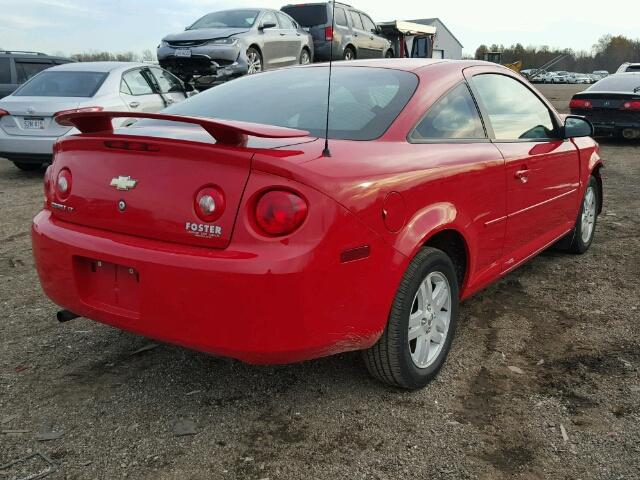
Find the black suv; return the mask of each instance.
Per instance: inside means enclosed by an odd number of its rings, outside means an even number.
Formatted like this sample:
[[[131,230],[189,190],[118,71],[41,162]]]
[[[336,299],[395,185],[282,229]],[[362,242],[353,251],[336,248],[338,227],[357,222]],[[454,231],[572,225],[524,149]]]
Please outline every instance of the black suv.
[[[336,2],[335,9],[335,30],[332,22],[333,2],[322,2],[324,3],[295,4],[284,6],[281,10],[291,16],[306,30],[311,34],[314,40],[314,56],[316,60],[329,61],[331,45],[333,41],[333,60],[341,59],[348,60],[355,59],[393,57],[394,53],[390,42],[380,35],[380,30],[367,14],[348,5]]]
[[[41,71],[54,66],[72,62],[72,60],[66,58],[50,56],[43,53],[15,51],[6,51],[0,50],[0,98],[10,95],[20,85]]]

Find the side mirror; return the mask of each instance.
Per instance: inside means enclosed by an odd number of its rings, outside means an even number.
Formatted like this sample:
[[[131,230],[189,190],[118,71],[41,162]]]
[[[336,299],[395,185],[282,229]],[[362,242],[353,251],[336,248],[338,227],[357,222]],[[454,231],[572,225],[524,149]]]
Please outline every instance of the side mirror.
[[[272,28],[274,28],[277,26],[275,22],[265,22],[258,28],[261,30]]]
[[[568,139],[568,138],[572,138],[585,137],[592,136],[594,132],[594,128],[592,124],[586,119],[582,117],[576,116],[567,116],[565,120],[564,129],[564,137]]]

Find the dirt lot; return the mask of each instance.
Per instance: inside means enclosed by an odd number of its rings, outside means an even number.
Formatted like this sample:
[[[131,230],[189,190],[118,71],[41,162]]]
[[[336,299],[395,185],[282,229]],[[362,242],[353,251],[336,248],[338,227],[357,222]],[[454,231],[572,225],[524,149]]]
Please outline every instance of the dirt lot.
[[[60,466],[50,479],[107,479],[127,477],[138,479],[386,479],[409,478],[432,479],[639,479],[640,467],[640,143],[603,141],[602,154],[605,158],[605,210],[599,221],[595,243],[584,257],[547,252],[463,305],[457,338],[448,361],[437,381],[420,392],[409,393],[382,386],[369,378],[357,354],[347,354],[293,366],[256,368],[165,345],[134,354],[151,341],[82,319],[59,325],[54,318],[56,307],[41,294],[30,254],[29,222],[41,206],[42,174],[24,174],[5,161],[0,162],[0,303],[0,431],[0,465],[40,451]],[[565,111],[573,86],[541,87],[560,109]],[[35,458],[22,472],[35,472],[45,464]],[[19,468],[0,471],[0,479],[18,477]],[[194,435],[175,436],[190,429]]]

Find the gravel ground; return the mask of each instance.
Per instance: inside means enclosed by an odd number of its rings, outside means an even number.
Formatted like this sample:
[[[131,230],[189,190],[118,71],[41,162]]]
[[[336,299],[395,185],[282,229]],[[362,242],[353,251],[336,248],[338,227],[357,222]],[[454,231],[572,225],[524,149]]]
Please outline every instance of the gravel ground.
[[[44,297],[37,282],[30,251],[29,222],[42,203],[42,175],[20,172],[7,162],[0,161],[0,299],[3,315],[0,330],[0,465],[36,453],[43,453],[59,466],[50,479],[200,479],[402,479],[640,479],[640,220],[640,143],[603,141],[605,204],[592,249],[582,257],[546,252],[462,305],[457,337],[447,364],[436,381],[422,391],[410,393],[382,386],[369,378],[358,354],[346,354],[292,366],[252,367],[165,345],[138,352],[151,341],[82,319],[59,325],[54,317],[57,308]],[[15,478],[44,469],[44,460],[35,457],[24,466],[0,470],[0,479]],[[540,87],[563,112],[575,86]]]

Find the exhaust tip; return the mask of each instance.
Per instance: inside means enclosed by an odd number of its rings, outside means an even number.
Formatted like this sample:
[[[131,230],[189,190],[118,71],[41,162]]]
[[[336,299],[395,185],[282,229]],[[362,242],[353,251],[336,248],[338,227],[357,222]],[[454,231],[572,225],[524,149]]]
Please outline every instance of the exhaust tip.
[[[80,316],[68,310],[61,310],[56,313],[56,317],[57,319],[60,323],[64,323],[70,321],[79,317]]]

